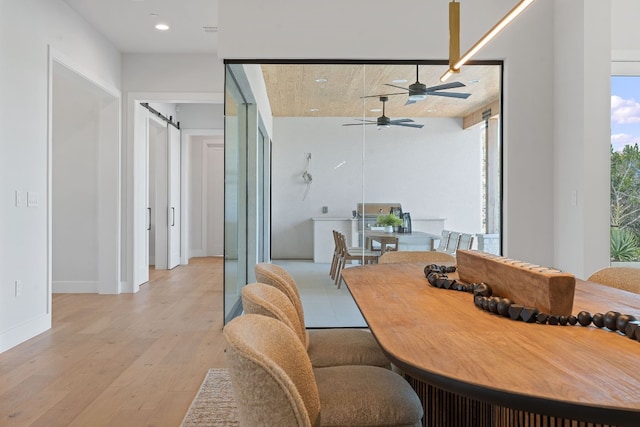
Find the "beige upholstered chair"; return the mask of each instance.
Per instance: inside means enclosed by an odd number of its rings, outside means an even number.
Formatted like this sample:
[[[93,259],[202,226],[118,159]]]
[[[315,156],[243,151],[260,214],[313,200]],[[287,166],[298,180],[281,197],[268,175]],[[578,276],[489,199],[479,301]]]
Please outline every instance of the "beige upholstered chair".
[[[447,253],[435,251],[395,251],[384,253],[379,259],[378,263],[423,263],[427,265],[429,264],[445,262],[446,263],[455,264],[455,257]]]
[[[226,355],[234,396],[238,409],[239,424],[246,426],[277,427],[287,426],[420,426],[423,410],[418,396],[403,378],[390,370],[369,366],[339,366],[313,369],[305,350],[293,331],[282,322],[269,317],[253,314],[248,314],[233,319],[224,329],[224,335],[228,343]]]
[[[592,274],[587,280],[608,286],[613,287],[631,292],[640,294],[640,269],[628,267],[606,267]]]
[[[369,365],[390,368],[390,363],[369,331],[356,329],[315,329],[307,330],[305,326],[303,309],[295,281],[284,268],[274,264],[262,263],[256,265],[255,270],[256,277],[258,282],[274,287],[284,294],[293,306],[302,332],[297,332],[303,345],[307,350],[314,367],[346,365]],[[250,309],[263,314],[273,306],[280,303],[279,308],[283,315],[274,312],[271,316],[276,318],[285,317],[291,318],[290,310],[282,305],[282,298],[274,297],[272,292],[268,296],[263,289],[260,295],[254,296],[249,306],[244,306],[245,293],[243,289],[243,306],[245,311]],[[256,307],[259,303],[259,298],[265,299],[268,297],[273,297],[267,306],[266,301],[261,303],[260,312]],[[294,325],[292,330],[296,331],[298,327]],[[251,289],[252,285],[248,285],[244,287]]]

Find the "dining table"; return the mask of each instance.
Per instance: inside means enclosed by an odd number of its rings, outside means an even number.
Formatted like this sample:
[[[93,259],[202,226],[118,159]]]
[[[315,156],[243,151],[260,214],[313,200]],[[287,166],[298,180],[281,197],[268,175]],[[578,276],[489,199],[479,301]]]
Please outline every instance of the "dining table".
[[[370,330],[393,365],[403,372],[420,397],[425,411],[423,425],[437,427],[474,426],[480,427],[535,426],[640,426],[640,336],[636,338],[602,327],[540,324],[514,320],[477,308],[471,293],[431,286],[425,276],[423,263],[406,264],[380,264],[352,267],[343,272],[344,280]],[[576,279],[573,313],[586,311],[592,314],[613,311],[640,318],[640,295],[582,280]]]

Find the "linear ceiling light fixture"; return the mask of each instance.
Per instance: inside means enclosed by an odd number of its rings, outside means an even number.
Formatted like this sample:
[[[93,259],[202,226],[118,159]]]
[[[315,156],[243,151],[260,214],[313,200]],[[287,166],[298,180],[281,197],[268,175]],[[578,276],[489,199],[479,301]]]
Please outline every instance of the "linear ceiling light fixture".
[[[449,64],[449,69],[441,76],[440,80],[444,82],[453,74],[459,72],[461,67],[474,55],[529,6],[535,0],[522,0],[498,22],[480,39],[461,57],[459,52],[460,34],[460,7],[458,2],[452,0],[449,4],[450,51]]]

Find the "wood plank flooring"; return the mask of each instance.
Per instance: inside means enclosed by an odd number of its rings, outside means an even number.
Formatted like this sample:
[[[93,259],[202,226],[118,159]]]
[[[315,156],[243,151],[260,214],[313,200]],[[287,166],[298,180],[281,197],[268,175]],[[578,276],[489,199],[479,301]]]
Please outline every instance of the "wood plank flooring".
[[[85,294],[54,294],[53,299],[53,325],[52,329],[0,355],[0,426],[173,426],[179,426],[208,369],[225,366],[224,355],[222,289],[222,258],[195,258],[187,265],[164,271],[151,270],[150,281],[141,287],[138,294],[105,295]]]

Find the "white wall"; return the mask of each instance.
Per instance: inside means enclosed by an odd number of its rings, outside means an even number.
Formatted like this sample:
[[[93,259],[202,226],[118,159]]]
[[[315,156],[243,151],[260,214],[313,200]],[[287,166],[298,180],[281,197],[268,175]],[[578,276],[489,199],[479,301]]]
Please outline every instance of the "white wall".
[[[179,104],[178,109],[177,116],[180,122],[181,129],[224,129],[224,104],[198,103],[192,103],[190,104]]]
[[[52,214],[53,223],[52,234],[52,270],[53,292],[97,292],[98,286],[98,169],[99,107],[100,99],[97,95],[86,90],[80,82],[58,65],[54,65],[53,84],[53,115]]]
[[[7,349],[49,328],[51,320],[48,258],[47,202],[48,190],[47,138],[48,100],[48,46],[54,48],[59,57],[64,57],[81,73],[92,77],[106,86],[120,88],[120,55],[116,49],[63,2],[59,0],[0,0],[0,91],[2,98],[0,105],[0,169],[2,176],[0,180],[0,197],[2,209],[0,230],[0,352]],[[39,193],[39,207],[15,207],[14,198],[15,190]],[[22,296],[16,297],[14,291],[14,280],[22,281]]]
[[[274,122],[272,185],[272,258],[313,258],[313,228],[311,218],[324,216],[350,218],[357,203],[363,200],[371,202],[401,202],[403,210],[411,213],[412,218],[446,218],[446,227],[465,232],[476,233],[481,232],[481,149],[479,127],[463,130],[461,119],[414,119],[425,125],[422,129],[395,127],[377,131],[376,126],[366,126],[364,132],[361,126],[343,127],[343,123],[353,123],[353,118],[276,118]],[[303,201],[306,185],[302,177],[306,164],[306,152],[312,155],[309,171],[314,178],[307,196]],[[328,214],[322,214],[322,206],[328,206]]]

